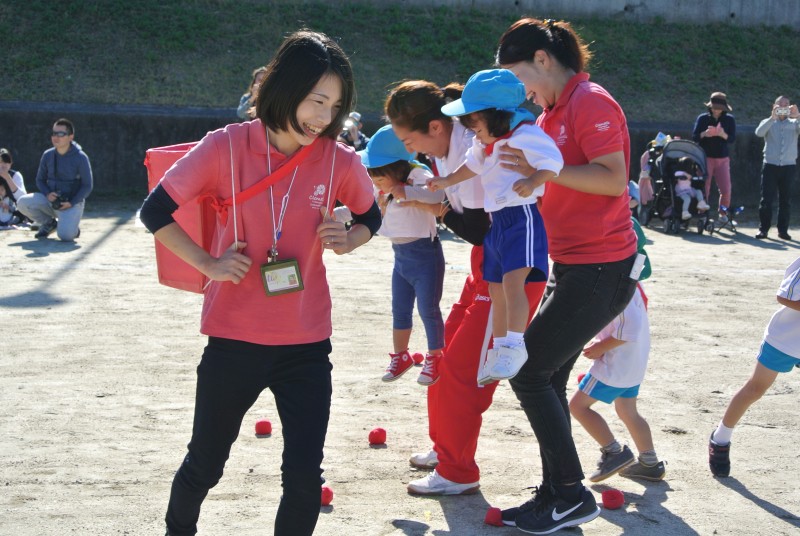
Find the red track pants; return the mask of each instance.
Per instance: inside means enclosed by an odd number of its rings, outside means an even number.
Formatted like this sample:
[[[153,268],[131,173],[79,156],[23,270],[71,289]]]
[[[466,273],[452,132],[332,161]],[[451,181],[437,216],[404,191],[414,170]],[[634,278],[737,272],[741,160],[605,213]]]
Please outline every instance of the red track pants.
[[[475,456],[482,419],[482,414],[490,407],[497,382],[482,386],[477,383],[478,367],[491,343],[491,330],[490,313],[492,304],[488,290],[488,283],[483,280],[481,270],[483,254],[482,247],[474,247],[471,256],[472,272],[467,278],[459,300],[454,304],[445,324],[445,356],[439,364],[440,380],[428,389],[429,434],[438,456],[437,472],[446,479],[460,483],[469,483],[479,481],[480,475]],[[525,285],[530,306],[528,323],[536,311],[547,282],[536,282]]]

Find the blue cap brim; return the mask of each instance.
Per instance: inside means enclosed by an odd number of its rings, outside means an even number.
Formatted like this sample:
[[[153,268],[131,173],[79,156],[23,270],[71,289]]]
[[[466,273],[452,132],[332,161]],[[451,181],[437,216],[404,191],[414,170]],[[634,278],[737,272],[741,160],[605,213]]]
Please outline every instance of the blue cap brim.
[[[461,98],[444,105],[441,109],[442,113],[448,116],[460,116],[487,109],[495,107],[494,106],[475,103],[466,104]]]
[[[373,154],[371,156],[367,150],[363,150],[356,153],[361,159],[363,166],[369,169],[378,168],[399,161],[408,161],[403,159],[394,157],[389,157]]]

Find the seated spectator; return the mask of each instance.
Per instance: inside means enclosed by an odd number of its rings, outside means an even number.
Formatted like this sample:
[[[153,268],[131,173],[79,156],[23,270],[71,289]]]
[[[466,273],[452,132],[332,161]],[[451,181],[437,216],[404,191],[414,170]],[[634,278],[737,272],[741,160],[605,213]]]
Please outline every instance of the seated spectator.
[[[43,240],[56,231],[59,239],[63,241],[73,241],[80,236],[80,223],[83,213],[86,199],[92,190],[93,184],[92,170],[88,157],[74,140],[74,126],[70,120],[62,118],[56,121],[52,128],[51,137],[53,148],[46,150],[42,156],[36,178],[36,182],[39,192],[25,195],[19,198],[17,205],[20,212],[40,225],[35,237]]]
[[[16,205],[17,200],[27,193],[25,189],[23,177],[20,172],[11,169],[13,162],[11,154],[6,148],[0,148],[0,182],[0,198],[5,206],[1,209],[8,212],[8,219],[0,214],[0,224],[5,226],[28,223],[30,220],[17,210]]]

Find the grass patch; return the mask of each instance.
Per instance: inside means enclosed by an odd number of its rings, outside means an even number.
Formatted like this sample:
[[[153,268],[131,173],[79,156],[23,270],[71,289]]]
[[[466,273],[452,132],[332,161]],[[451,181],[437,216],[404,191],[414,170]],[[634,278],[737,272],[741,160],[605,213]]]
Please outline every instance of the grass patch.
[[[405,78],[426,78],[441,84],[466,80],[473,72],[491,66],[498,37],[520,14],[509,10],[482,11],[436,8],[360,5],[345,2],[327,4],[242,0],[165,0],[53,2],[49,0],[30,0],[0,3],[0,34],[4,36],[6,69],[1,100],[118,104],[145,104],[234,108],[247,86],[251,69],[267,62],[285,35],[303,25],[335,36],[352,59],[358,87],[358,110],[379,114],[388,85]],[[800,34],[788,28],[744,28],[722,24],[699,26],[663,23],[638,24],[616,19],[570,19],[596,55],[589,69],[593,79],[606,86],[621,103],[630,121],[665,121],[691,124],[713,89],[727,92],[739,124],[755,124],[765,116],[775,96],[784,92],[794,99],[800,80],[789,51],[800,50]]]

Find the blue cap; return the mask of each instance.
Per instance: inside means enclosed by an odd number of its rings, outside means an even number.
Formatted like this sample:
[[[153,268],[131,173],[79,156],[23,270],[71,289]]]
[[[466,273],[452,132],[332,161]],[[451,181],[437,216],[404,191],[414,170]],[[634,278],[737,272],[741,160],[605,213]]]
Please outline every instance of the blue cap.
[[[411,161],[414,154],[407,151],[404,144],[396,135],[390,125],[386,125],[380,129],[372,136],[364,150],[357,152],[366,168],[378,168],[399,161]]]
[[[445,105],[440,109],[444,114],[450,116],[459,116],[482,110],[493,108],[510,111],[515,111],[526,99],[524,84],[508,69],[491,69],[477,72],[470,77],[466,84],[461,98]]]

